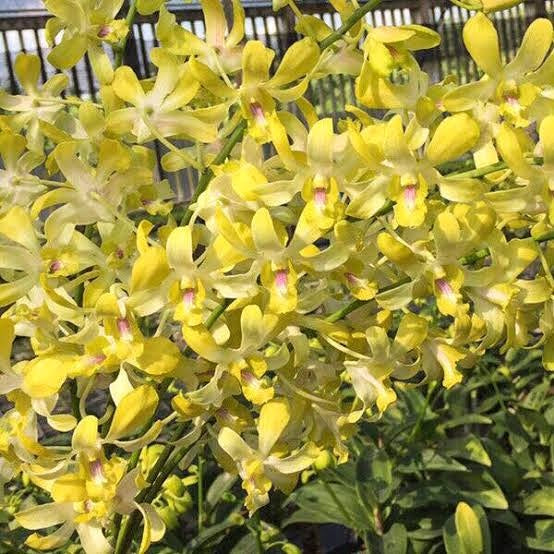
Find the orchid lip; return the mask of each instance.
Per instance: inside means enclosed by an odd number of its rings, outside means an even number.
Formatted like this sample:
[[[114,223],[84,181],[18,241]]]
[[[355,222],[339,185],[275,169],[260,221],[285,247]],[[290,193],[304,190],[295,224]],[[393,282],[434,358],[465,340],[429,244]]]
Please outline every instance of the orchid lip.
[[[417,188],[415,185],[407,185],[404,190],[404,197],[408,209],[412,210],[415,208]]]
[[[195,293],[194,289],[188,288],[190,289],[186,289],[183,295],[183,303],[184,303],[186,307],[190,308],[194,303],[196,294]]]
[[[107,25],[102,25],[100,29],[97,34],[98,38],[106,38],[111,32],[111,28]]]
[[[454,295],[454,291],[448,281],[442,278],[440,278],[435,281],[435,283],[440,293],[446,296],[453,297]]]
[[[275,285],[279,291],[279,292],[284,294],[286,292],[288,284],[288,269],[280,269],[275,272]]]
[[[259,102],[254,101],[249,104],[249,108],[251,113],[256,121],[261,124],[266,124],[266,119],[265,114],[263,108]]]
[[[314,191],[314,198],[315,204],[319,207],[324,207],[327,197],[327,191],[323,188],[316,188]]]
[[[106,482],[106,478],[103,471],[103,465],[101,460],[95,459],[89,463],[90,472],[94,482],[98,484],[104,483]]]
[[[247,384],[251,386],[255,384],[256,383],[256,379],[252,372],[251,372],[247,370],[242,370],[241,373],[241,377]]]
[[[60,260],[56,260],[52,262],[49,267],[49,271],[50,273],[54,273],[61,270],[63,268],[63,264]]]
[[[344,275],[350,285],[357,285],[359,280],[354,274],[350,272],[346,272]]]
[[[130,338],[132,335],[130,322],[125,318],[119,318],[117,321],[117,328],[121,336],[126,339]]]

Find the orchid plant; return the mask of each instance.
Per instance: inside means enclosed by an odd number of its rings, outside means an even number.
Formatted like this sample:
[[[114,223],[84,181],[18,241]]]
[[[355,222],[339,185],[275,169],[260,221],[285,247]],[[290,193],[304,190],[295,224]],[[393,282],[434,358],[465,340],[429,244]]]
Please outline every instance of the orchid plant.
[[[554,210],[553,205],[554,61],[552,24],[544,18],[532,22],[513,61],[501,60],[497,31],[486,13],[514,6],[515,0],[455,1],[476,12],[464,26],[464,43],[483,74],[477,82],[460,84],[450,77],[434,84],[418,64],[413,52],[438,46],[440,35],[419,25],[372,28],[363,18],[380,1],[330,0],[343,22],[338,31],[302,12],[293,0],[274,0],[274,9],[293,9],[301,36],[275,65],[275,52],[257,40],[245,41],[244,11],[239,0],[234,0],[231,25],[219,0],[202,0],[207,35],[203,39],[182,28],[160,0],[132,0],[127,17],[121,16],[122,0],[46,0],[52,65],[68,71],[87,53],[100,86],[99,103],[61,95],[68,81],[62,73],[39,86],[40,61],[22,52],[14,63],[23,94],[0,93],[0,337],[0,392],[7,407],[0,420],[0,485],[23,478],[40,488],[48,500],[16,513],[16,523],[28,530],[27,545],[40,551],[62,547],[76,532],[86,554],[127,553],[141,524],[140,554],[165,535],[164,519],[151,502],[176,479],[175,468],[186,468],[204,448],[209,448],[223,469],[241,478],[250,515],[270,501],[273,488],[290,494],[301,474],[324,456],[342,464],[350,456],[346,444],[362,420],[377,421],[402,389],[434,381],[449,389],[461,382],[490,348],[542,348],[545,370],[554,368],[552,324]],[[157,15],[157,47],[150,52],[157,76],[142,80],[120,60],[136,12]],[[347,105],[342,118],[321,118],[306,96],[310,82],[331,74],[354,75],[357,105]],[[192,200],[183,203],[156,170],[156,141],[166,150],[160,161],[168,174],[190,168],[200,175]],[[24,359],[12,357],[12,346],[27,345]],[[103,398],[102,413],[92,411],[92,398]],[[45,441],[45,429],[57,434],[59,441]]]

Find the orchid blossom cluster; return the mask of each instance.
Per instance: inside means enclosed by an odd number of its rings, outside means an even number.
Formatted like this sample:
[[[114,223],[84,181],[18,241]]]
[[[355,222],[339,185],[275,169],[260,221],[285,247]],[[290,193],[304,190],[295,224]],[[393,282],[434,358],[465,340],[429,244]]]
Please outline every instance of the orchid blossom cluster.
[[[39,58],[20,53],[14,65],[23,93],[0,95],[0,277],[0,389],[6,409],[0,420],[0,472],[2,485],[24,477],[51,499],[16,513],[17,524],[34,532],[27,537],[29,547],[45,550],[63,546],[76,532],[87,554],[124,553],[142,520],[141,553],[163,537],[165,526],[156,502],[165,493],[176,511],[183,488],[176,467],[186,468],[204,448],[209,448],[224,470],[241,476],[249,513],[268,503],[271,488],[292,492],[300,473],[331,454],[339,463],[349,457],[345,443],[363,418],[377,418],[396,398],[395,389],[438,380],[445,387],[455,386],[488,349],[543,348],[544,369],[554,370],[554,252],[548,240],[554,236],[554,77],[553,28],[547,19],[532,22],[514,59],[504,64],[494,23],[481,11],[469,19],[463,31],[465,45],[483,75],[479,81],[461,84],[451,77],[435,84],[419,66],[413,52],[438,46],[441,37],[420,25],[371,28],[362,18],[378,1],[330,0],[345,24],[337,31],[285,1],[297,16],[297,30],[302,36],[276,63],[275,52],[257,40],[244,41],[244,12],[239,0],[234,0],[231,26],[218,0],[202,0],[207,33],[203,39],[182,28],[160,0],[132,2],[127,20],[117,19],[123,0],[45,0],[53,16],[46,29],[55,45],[48,60],[59,69],[70,69],[87,51],[101,86],[99,103],[61,95],[69,82],[62,72],[41,85]],[[157,15],[157,46],[150,54],[158,75],[141,81],[131,67],[114,65],[105,48],[122,49],[135,9]],[[357,106],[347,104],[343,116],[321,118],[307,97],[309,83],[334,73],[355,77]],[[166,149],[160,163],[168,174],[192,167],[201,176],[193,199],[181,202],[167,181],[158,179],[155,141]],[[484,11],[511,6],[514,2],[482,2]],[[45,428],[59,440],[46,440]]]

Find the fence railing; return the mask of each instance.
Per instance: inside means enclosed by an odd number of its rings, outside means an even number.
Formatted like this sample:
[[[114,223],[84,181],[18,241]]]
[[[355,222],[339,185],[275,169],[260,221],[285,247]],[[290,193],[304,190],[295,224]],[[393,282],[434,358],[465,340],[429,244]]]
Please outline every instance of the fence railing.
[[[446,0],[386,0],[366,18],[373,25],[420,23],[437,30],[443,38],[439,48],[420,54],[420,60],[428,72],[437,80],[453,72],[462,82],[477,77],[477,69],[467,56],[461,37],[462,26],[471,14]],[[45,62],[48,48],[43,29],[48,18],[46,12],[39,10],[4,12],[0,10],[0,86],[15,92],[19,89],[13,70],[14,57],[21,51],[35,53]],[[246,23],[246,37],[260,40],[275,50],[278,58],[296,38],[293,13],[285,9],[275,14],[269,1],[245,1]],[[495,15],[505,56],[512,56],[521,40],[529,21],[539,16],[553,17],[553,0],[529,0],[523,4]],[[151,73],[147,52],[156,45],[155,22],[150,18],[140,18],[135,22],[126,54],[126,62],[134,68],[141,77],[149,77]],[[337,78],[329,82],[315,82],[310,93],[321,112],[335,112],[346,103],[354,101],[352,83],[347,79]],[[95,97],[98,89],[89,60],[85,58],[70,73],[72,93],[85,97]],[[168,4],[183,26],[202,37],[205,31],[202,12],[197,5],[176,2]],[[336,29],[340,24],[340,18],[333,13],[327,1],[302,2],[304,11],[316,15]],[[55,69],[44,64],[42,78],[46,79],[54,73]]]

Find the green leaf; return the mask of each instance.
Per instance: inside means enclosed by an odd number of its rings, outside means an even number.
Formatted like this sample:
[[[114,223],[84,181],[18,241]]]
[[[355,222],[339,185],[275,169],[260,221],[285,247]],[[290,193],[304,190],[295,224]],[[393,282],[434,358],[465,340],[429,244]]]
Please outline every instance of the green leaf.
[[[535,536],[525,538],[525,544],[531,549],[543,552],[554,552],[554,519],[550,519],[546,520],[542,520],[535,522]]]
[[[473,425],[471,424],[480,425],[488,425],[493,423],[490,418],[482,415],[476,414],[469,414],[469,413],[449,420],[440,425],[440,429],[443,430],[450,429],[458,426],[465,425]]]
[[[491,550],[490,539],[490,534],[485,514],[482,508],[477,505],[473,507],[463,501],[457,505],[455,515],[448,519],[443,528],[443,538],[445,547],[447,554],[490,554]]]
[[[337,523],[353,529],[363,530],[370,529],[372,524],[365,515],[365,511],[358,498],[354,489],[338,484],[315,481],[303,487],[292,495],[292,500],[301,508],[293,513],[282,525],[286,526],[297,522],[312,523]]]
[[[499,436],[505,432],[507,432],[511,444],[516,452],[521,452],[527,449],[529,444],[533,442],[532,438],[523,427],[516,415],[506,412],[500,412],[491,417],[495,422],[495,433]]]
[[[537,411],[541,409],[547,396],[548,392],[550,388],[550,383],[544,382],[534,387],[526,396],[520,404],[521,407],[531,410]]]
[[[484,554],[491,554],[492,550],[491,539],[491,535],[488,521],[487,516],[483,508],[479,505],[473,505],[472,508],[474,512],[477,516],[479,521],[480,529],[483,540],[483,546]]]
[[[443,528],[443,539],[445,548],[447,554],[466,554],[463,548],[462,544],[458,535],[455,523],[454,516],[451,516],[446,522]]]
[[[535,491],[526,497],[521,501],[521,505],[518,505],[515,509],[525,514],[532,515],[544,515],[554,517],[554,487],[545,487]]]
[[[444,484],[451,490],[451,493],[460,497],[469,502],[476,502],[487,508],[498,509],[508,509],[508,503],[502,490],[491,475],[486,471],[461,474],[463,473],[453,473]]]
[[[360,492],[363,501],[368,501],[372,505],[379,503],[385,502],[392,492],[391,487],[393,479],[392,470],[392,463],[387,454],[383,449],[375,450],[365,450],[357,461],[356,468],[356,483]]]
[[[395,523],[383,537],[383,548],[384,554],[405,554],[407,551],[408,541],[408,537],[406,529],[402,524]]]
[[[441,451],[452,456],[459,457],[490,467],[491,465],[491,460],[481,441],[475,435],[467,435],[469,436],[459,438],[449,439],[443,443],[444,447]]]
[[[453,495],[447,486],[443,484],[423,485],[418,483],[417,485],[413,485],[408,491],[402,491],[395,503],[401,508],[406,509],[413,509],[435,504],[445,506],[454,503]]]
[[[438,454],[437,452],[431,449],[425,449],[420,452],[415,453],[397,467],[397,471],[404,473],[411,473],[421,471],[438,471],[461,472],[468,471],[466,467],[452,458]]]
[[[508,455],[496,441],[488,438],[483,438],[482,441],[488,452],[492,462],[491,469],[491,473],[502,489],[509,493],[515,493],[520,490],[523,473],[518,467],[512,457]]]

